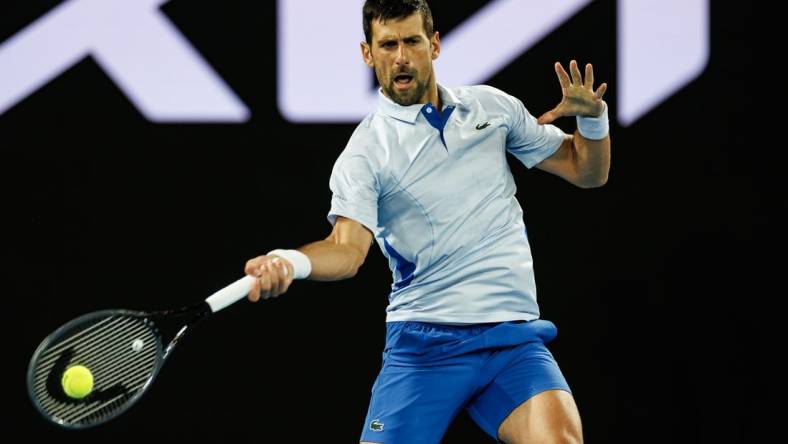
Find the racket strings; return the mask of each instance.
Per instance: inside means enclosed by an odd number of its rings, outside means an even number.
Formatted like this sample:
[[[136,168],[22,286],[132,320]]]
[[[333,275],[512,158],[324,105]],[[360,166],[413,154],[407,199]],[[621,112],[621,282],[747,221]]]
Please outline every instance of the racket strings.
[[[33,369],[32,391],[41,409],[62,425],[87,425],[100,422],[122,411],[129,400],[142,391],[151,380],[159,364],[161,353],[161,345],[156,330],[145,318],[125,315],[113,315],[91,320],[87,323],[76,326],[54,340],[39,353]],[[86,366],[93,373],[94,385],[93,392],[83,399],[72,399],[65,396],[59,380],[68,366],[77,364]]]
[[[77,347],[84,347],[92,352],[90,353],[83,353],[80,358],[85,360],[85,363],[81,364],[87,366],[95,376],[102,375],[102,381],[106,384],[107,382],[116,380],[115,374],[110,373],[113,368],[122,369],[125,364],[138,358],[137,354],[124,353],[124,349],[147,333],[144,325],[130,325],[122,335],[115,338],[110,342],[101,337],[97,336],[94,340],[74,345],[74,350]],[[46,367],[42,366],[36,374],[45,373],[53,366]],[[147,341],[150,347],[156,345],[151,341]],[[53,363],[56,358],[52,358],[47,361]]]
[[[107,337],[112,335],[119,330],[123,331],[141,327],[135,319],[131,318],[114,319],[109,317],[73,335],[66,333],[67,338],[49,347],[41,354],[37,363],[39,367],[37,373],[42,373],[49,369],[48,365],[54,363],[60,356],[65,351],[70,348],[89,349],[96,350]]]

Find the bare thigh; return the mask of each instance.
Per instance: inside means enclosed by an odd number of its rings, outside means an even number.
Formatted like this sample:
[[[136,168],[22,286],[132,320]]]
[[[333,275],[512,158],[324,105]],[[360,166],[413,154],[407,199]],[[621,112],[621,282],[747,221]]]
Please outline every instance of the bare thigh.
[[[541,443],[582,443],[582,429],[580,417],[575,401],[571,394],[563,390],[547,390],[536,395],[516,408],[504,421],[498,429],[499,439],[508,444]]]

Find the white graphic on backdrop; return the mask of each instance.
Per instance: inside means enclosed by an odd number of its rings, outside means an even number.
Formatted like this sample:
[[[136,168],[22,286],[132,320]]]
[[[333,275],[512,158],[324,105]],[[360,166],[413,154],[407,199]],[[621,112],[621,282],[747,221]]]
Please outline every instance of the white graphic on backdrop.
[[[278,107],[283,116],[292,122],[311,123],[357,122],[376,107],[376,92],[372,90],[372,78],[369,69],[362,63],[359,46],[364,37],[361,28],[360,1],[278,0],[278,19]],[[659,1],[619,0],[618,48],[618,85],[610,79],[611,86],[618,89],[617,118],[622,125],[629,125],[701,74],[708,60],[708,0],[665,0]],[[484,83],[587,5],[590,0],[555,0],[548,2],[529,0],[496,0],[489,3],[454,29],[443,39],[441,56],[435,63],[441,83],[448,85],[462,85]]]
[[[707,65],[709,57],[709,19],[708,0],[666,0],[654,1],[632,0],[618,0],[618,91],[617,117],[621,125],[628,126],[663,102],[701,74]]]
[[[0,115],[85,58],[92,56],[145,117],[154,122],[246,122],[251,112],[158,8],[169,0],[67,0],[0,45]],[[277,100],[280,112],[288,120],[301,123],[333,123],[356,122],[376,107],[370,71],[361,61],[358,45],[363,38],[360,13],[361,1],[278,0]],[[618,79],[608,79],[619,98],[615,108],[620,125],[630,125],[703,73],[709,57],[709,0],[618,0]],[[493,0],[443,38],[443,53],[435,63],[442,83],[449,85],[484,83],[588,4],[591,0]]]
[[[249,118],[249,110],[158,8],[167,0],[69,0],[59,5],[0,45],[0,115],[85,58],[91,56],[146,118],[155,122],[243,122]]]

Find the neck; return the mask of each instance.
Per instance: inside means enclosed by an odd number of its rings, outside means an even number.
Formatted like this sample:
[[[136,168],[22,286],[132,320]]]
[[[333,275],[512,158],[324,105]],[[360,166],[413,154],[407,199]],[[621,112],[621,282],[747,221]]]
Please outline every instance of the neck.
[[[426,96],[426,100],[422,103],[432,103],[436,107],[439,112],[442,108],[442,104],[440,102],[440,98],[438,93],[437,84],[433,77],[428,88],[428,92]]]

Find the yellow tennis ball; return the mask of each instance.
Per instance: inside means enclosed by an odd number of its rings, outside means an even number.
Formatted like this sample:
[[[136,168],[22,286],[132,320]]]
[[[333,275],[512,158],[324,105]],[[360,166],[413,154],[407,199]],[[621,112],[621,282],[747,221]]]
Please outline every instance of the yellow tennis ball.
[[[68,368],[63,374],[61,382],[65,393],[71,398],[80,399],[85,397],[90,394],[93,388],[93,375],[87,367],[80,365],[75,365]]]

